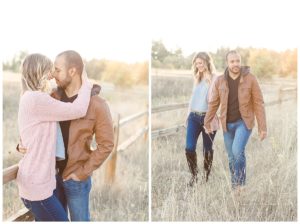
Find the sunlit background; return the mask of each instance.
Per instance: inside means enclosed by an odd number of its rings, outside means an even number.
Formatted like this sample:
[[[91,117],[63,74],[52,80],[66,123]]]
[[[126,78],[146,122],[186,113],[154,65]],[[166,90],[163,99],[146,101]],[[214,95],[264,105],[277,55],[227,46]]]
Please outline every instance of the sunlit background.
[[[163,0],[63,0],[1,0],[0,5],[0,55],[1,65],[4,69],[3,76],[3,84],[0,88],[0,102],[4,107],[0,109],[1,117],[3,112],[3,124],[0,136],[3,149],[1,164],[5,168],[18,162],[21,156],[14,150],[18,141],[17,112],[20,93],[20,81],[19,66],[25,55],[38,52],[46,55],[53,60],[58,53],[70,49],[78,51],[86,62],[90,77],[99,81],[103,88],[102,94],[108,101],[114,111],[120,113],[123,118],[145,109],[149,105],[159,105],[187,100],[190,96],[190,82],[187,86],[181,79],[177,81],[171,80],[170,84],[152,81],[148,84],[148,71],[149,59],[152,58],[152,66],[177,71],[182,70],[190,72],[192,54],[198,51],[207,51],[212,53],[217,68],[220,72],[224,66],[224,54],[229,49],[240,48],[243,58],[253,65],[256,75],[280,75],[278,84],[289,75],[289,80],[294,86],[297,69],[297,50],[300,38],[299,29],[300,14],[297,0],[276,0],[272,1],[254,0],[183,0],[179,1]],[[148,190],[141,191],[137,182],[128,180],[127,176],[123,175],[125,187],[122,193],[128,197],[114,199],[113,194],[108,194],[111,201],[115,201],[117,205],[103,203],[102,198],[92,204],[92,212],[97,213],[96,220],[109,221],[113,220],[126,221],[131,214],[135,220],[148,220]],[[0,208],[4,219],[10,216],[23,207],[18,198],[16,188],[5,185],[4,189],[3,210],[1,202]],[[143,183],[148,188],[148,143],[141,146],[132,145],[133,149],[139,148],[132,158],[144,164],[141,174],[134,179]],[[132,175],[142,170],[133,164],[128,165],[128,161],[124,160],[124,165],[119,168]],[[159,47],[166,47],[162,62],[153,56],[153,42]],[[127,207],[130,198],[136,199],[138,193],[145,198],[139,206]],[[293,209],[297,188],[292,177],[292,184],[287,183],[293,191],[290,195]],[[135,130],[131,127],[122,133],[121,140],[129,138]],[[166,211],[172,213],[175,203],[165,202]],[[285,109],[293,112],[296,105],[295,101]],[[177,117],[168,115],[163,121],[175,121]],[[161,151],[169,161],[170,152],[174,147],[168,151]],[[152,92],[152,102],[148,102],[148,94]],[[283,136],[295,138],[286,131]],[[270,90],[275,92],[273,83],[269,85]],[[115,211],[122,213],[124,217],[119,218]],[[163,97],[167,95],[171,96],[162,100],[156,96]],[[287,123],[293,125],[294,113],[290,116],[293,122]],[[99,195],[98,189],[94,187],[95,195]],[[272,64],[271,68],[264,67],[265,64]],[[276,153],[266,153],[277,158]],[[185,85],[188,93],[183,94]],[[198,209],[190,209],[196,212],[203,211]],[[280,135],[273,140],[281,140]],[[184,164],[176,160],[176,165]],[[282,213],[286,221],[289,217]],[[271,168],[278,169],[273,163]],[[279,109],[278,116],[283,116]],[[162,211],[161,206],[156,211]],[[180,119],[184,118],[180,112]],[[295,130],[287,126],[288,130]],[[176,182],[175,189],[179,189]],[[278,127],[273,128],[279,132]],[[163,183],[159,177],[159,183]],[[250,195],[251,201],[254,195]]]
[[[182,2],[161,1],[153,13],[153,23],[151,60],[152,134],[152,221],[196,221],[200,222],[223,221],[297,221],[297,196],[297,174],[298,155],[297,136],[297,94],[297,48],[299,44],[299,8],[294,1],[247,1],[243,0],[209,1],[187,1]],[[202,51],[209,52],[214,62],[218,75],[223,74],[226,66],[225,56],[228,51],[236,48],[242,57],[242,65],[250,65],[251,73],[257,77],[263,94],[267,121],[268,137],[262,142],[258,141],[257,123],[253,129],[245,150],[247,165],[247,183],[240,198],[235,198],[230,188],[230,178],[227,154],[225,149],[222,130],[218,130],[213,144],[214,156],[211,178],[208,182],[199,181],[191,191],[187,186],[190,177],[188,174],[189,170],[184,153],[186,144],[186,122],[189,115],[187,106],[189,103],[195,86],[193,82],[192,59],[196,52]],[[200,178],[204,176],[202,148],[202,138],[200,133],[196,150]]]
[[[149,56],[150,42],[150,36],[148,31],[145,14],[148,5],[140,1],[115,1],[77,0],[71,1],[45,0],[41,1],[37,0],[20,1],[16,0],[7,0],[1,2],[1,52],[4,61],[11,59],[17,53],[22,50],[30,53],[39,52],[53,58],[60,52],[70,49],[78,51],[85,59],[89,60],[93,58],[124,61],[130,63],[147,60]]]
[[[193,57],[197,51],[205,51],[210,53],[218,72],[222,73],[226,67],[225,56],[228,51],[235,49],[239,51],[242,57],[242,64],[252,66],[252,72],[259,77],[266,78],[277,76],[291,76],[295,78],[297,75],[297,50],[299,42],[299,34],[296,22],[300,19],[297,9],[296,1],[289,0],[285,1],[240,1],[236,0],[222,1],[215,0],[209,1],[199,1],[187,0],[184,5],[182,2],[170,2],[162,1],[153,14],[152,43],[151,62],[152,68],[186,70],[190,70]]]
[[[136,0],[120,1],[67,0],[63,1],[53,0],[31,0],[27,1],[7,0],[0,2],[0,19],[1,29],[0,44],[1,66],[3,66],[3,77],[1,72],[1,77],[3,92],[3,105],[1,93],[0,102],[3,106],[3,132],[3,150],[1,154],[3,159],[1,167],[6,168],[18,163],[22,155],[16,151],[15,147],[19,140],[19,135],[17,119],[21,87],[20,65],[25,56],[31,53],[41,53],[53,60],[58,53],[67,50],[76,50],[84,60],[89,78],[101,85],[100,97],[104,98],[108,103],[115,125],[117,121],[117,114],[121,119],[148,110],[148,69],[151,45],[151,41],[147,21],[148,4]],[[104,178],[106,169],[104,164],[93,173],[93,185],[90,204],[91,219],[95,221],[143,221],[148,220],[148,149],[147,138],[140,138],[131,145],[129,150],[118,156],[118,162],[116,170],[116,183],[108,189],[103,186],[106,184]],[[0,209],[5,220],[14,215],[24,207],[19,198],[15,180],[3,186],[3,208]],[[119,131],[119,145],[129,139],[147,124],[145,116],[130,122]]]
[[[257,0],[249,1],[230,0],[224,1],[215,0],[207,1],[200,1],[188,0],[184,1],[162,1],[156,7],[152,17],[154,26],[151,33],[152,39],[157,40],[161,40],[165,43],[166,47],[172,49],[181,48],[185,56],[196,51],[215,51],[222,46],[231,48],[242,47],[266,48],[278,51],[295,48],[299,45],[299,35],[297,22],[299,19],[298,1],[293,0],[279,1],[261,1]]]

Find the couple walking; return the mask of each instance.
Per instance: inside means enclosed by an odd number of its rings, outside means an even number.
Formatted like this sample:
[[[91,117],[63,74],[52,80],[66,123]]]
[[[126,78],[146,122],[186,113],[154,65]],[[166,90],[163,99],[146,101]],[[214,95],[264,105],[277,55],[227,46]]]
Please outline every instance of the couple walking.
[[[91,84],[87,77],[81,56],[76,51],[64,51],[57,56],[54,63],[44,55],[38,54],[32,54],[26,57],[22,65],[22,93],[19,106],[18,119],[20,138],[20,143],[17,149],[25,155],[20,161],[16,180],[18,185],[19,194],[24,204],[33,214],[36,221],[68,221],[68,209],[70,214],[71,221],[90,221],[89,204],[89,195],[91,188],[91,176],[93,171],[100,167],[113,149],[113,126],[109,108],[105,100],[98,96],[101,86]],[[57,85],[57,89],[50,91],[48,80],[55,78]],[[90,146],[94,133],[97,145],[96,150],[91,150]]]
[[[188,111],[187,125],[186,146],[185,151],[188,165],[192,176],[189,182],[189,186],[194,186],[198,179],[197,175],[198,171],[197,162],[196,145],[199,136],[202,132],[205,179],[207,182],[211,170],[214,152],[213,147],[213,141],[221,122],[225,146],[227,152],[231,177],[232,188],[239,191],[246,182],[246,165],[245,148],[254,126],[254,117],[256,117],[260,139],[263,140],[267,136],[266,118],[262,93],[256,77],[250,71],[250,67],[246,66],[241,66],[241,57],[237,51],[229,51],[226,55],[226,59],[227,67],[223,75],[217,77],[214,73],[214,65],[211,58],[207,53],[203,52],[197,53],[192,62],[192,66],[194,74],[194,87]],[[216,114],[220,106],[220,115],[218,119]]]

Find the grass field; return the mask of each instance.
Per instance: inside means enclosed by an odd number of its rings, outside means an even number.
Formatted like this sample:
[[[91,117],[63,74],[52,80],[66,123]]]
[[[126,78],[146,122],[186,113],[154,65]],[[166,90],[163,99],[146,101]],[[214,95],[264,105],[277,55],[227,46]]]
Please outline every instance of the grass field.
[[[105,163],[101,168],[94,172],[92,180],[92,190],[90,195],[91,217],[93,221],[144,221],[148,219],[148,139],[141,138],[125,151],[118,154],[116,175],[115,182],[112,186],[107,185],[104,180],[105,174]],[[20,89],[19,76],[15,74],[4,72],[3,83],[3,164],[4,168],[17,163],[22,156],[14,148],[18,142],[18,136],[17,118]],[[146,110],[148,99],[148,88],[142,86],[129,90],[125,89],[116,89],[112,91],[106,91],[105,86],[102,89],[101,96],[105,98],[109,103],[113,119],[119,113],[122,118],[141,111]],[[5,220],[17,211],[24,207],[19,198],[16,183],[13,181],[3,186],[3,219]],[[121,128],[119,143],[121,143],[136,132],[140,128],[145,125],[145,118],[142,118]]]
[[[247,171],[247,185],[240,198],[234,197],[231,188],[227,156],[224,147],[222,132],[220,129],[216,136],[214,148],[215,152],[212,171],[208,184],[201,180],[193,189],[187,186],[190,177],[184,151],[186,130],[182,130],[177,134],[152,140],[152,221],[297,221],[297,106],[296,99],[277,105],[266,107],[268,131],[268,138],[262,142],[258,141],[257,125],[254,129],[246,147]],[[191,87],[192,81],[188,79],[160,77],[152,77],[152,91],[155,89],[152,101],[154,106],[172,103],[182,103],[188,101],[192,90]],[[182,124],[186,118],[186,109],[155,114],[152,117],[152,129],[166,128],[176,124]],[[271,83],[261,85],[266,103],[277,98],[279,85]],[[203,173],[202,138],[199,137],[197,148],[200,173],[201,177]],[[284,96],[295,98],[295,93]]]

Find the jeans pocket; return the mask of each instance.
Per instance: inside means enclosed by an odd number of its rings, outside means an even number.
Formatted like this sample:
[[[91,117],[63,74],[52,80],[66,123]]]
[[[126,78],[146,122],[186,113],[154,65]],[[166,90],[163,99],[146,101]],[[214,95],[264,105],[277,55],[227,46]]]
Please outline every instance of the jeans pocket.
[[[87,180],[81,181],[77,181],[71,180],[73,179],[64,182],[64,188],[66,195],[68,195],[70,197],[76,197],[76,195],[86,194],[86,193],[90,191],[91,187],[91,183],[90,176]]]
[[[89,178],[86,178],[88,179],[82,181],[78,181],[71,179],[64,181],[64,185],[67,186],[75,188],[78,188],[87,184],[89,180]]]

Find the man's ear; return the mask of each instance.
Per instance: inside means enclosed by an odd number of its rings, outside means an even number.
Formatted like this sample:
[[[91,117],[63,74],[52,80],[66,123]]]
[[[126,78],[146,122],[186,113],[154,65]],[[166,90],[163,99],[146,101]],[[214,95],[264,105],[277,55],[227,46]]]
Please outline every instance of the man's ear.
[[[68,71],[70,76],[73,77],[76,73],[76,68],[74,67],[70,68]]]

